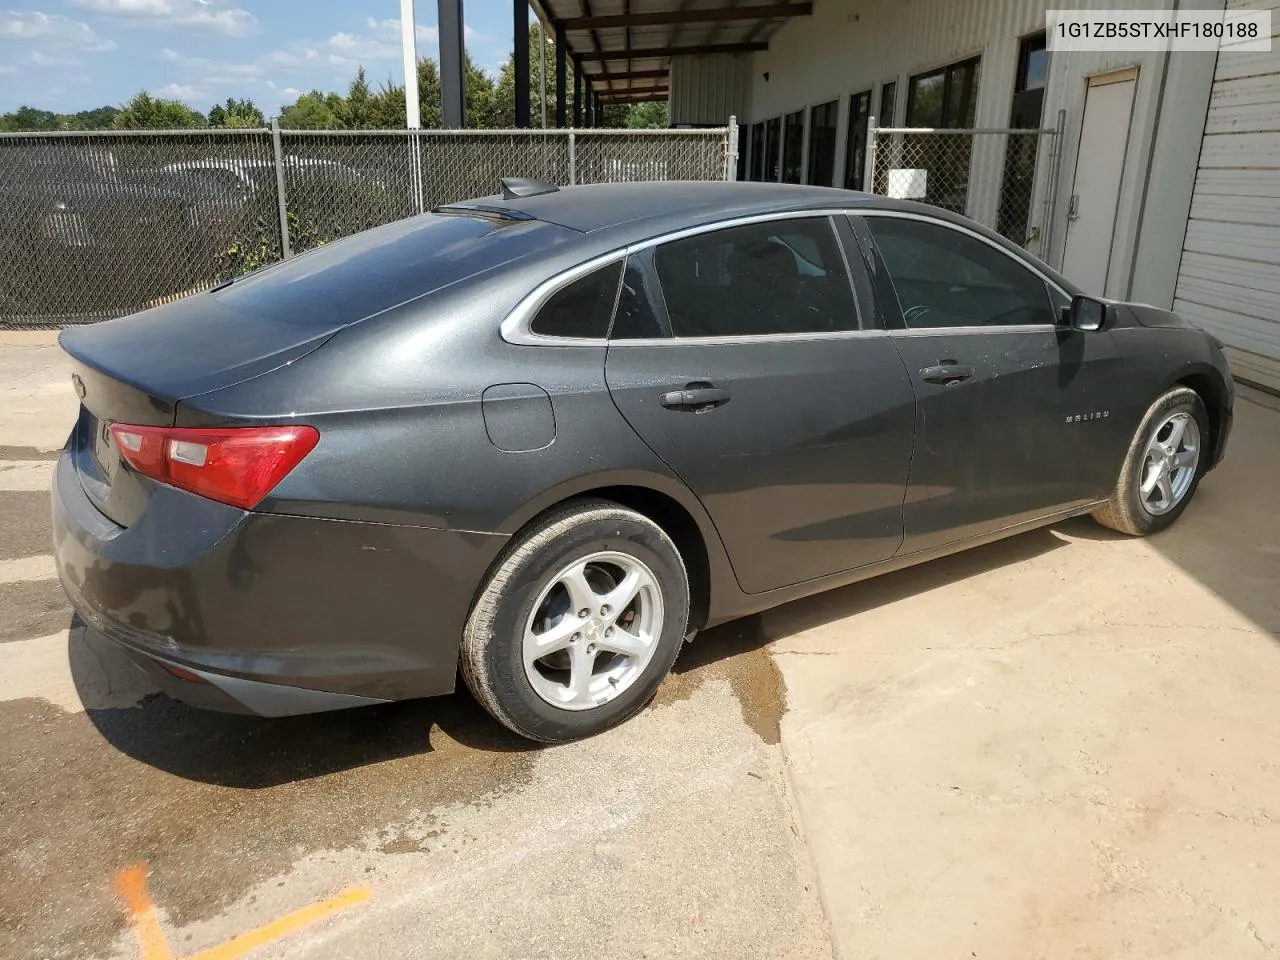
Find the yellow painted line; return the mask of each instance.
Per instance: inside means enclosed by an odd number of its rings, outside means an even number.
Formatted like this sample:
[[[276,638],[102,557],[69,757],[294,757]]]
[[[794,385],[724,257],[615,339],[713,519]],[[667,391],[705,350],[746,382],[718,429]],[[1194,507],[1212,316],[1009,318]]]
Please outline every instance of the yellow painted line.
[[[141,960],[172,960],[173,956],[164,936],[157,911],[147,889],[146,880],[147,867],[145,863],[139,863],[122,870],[115,878],[114,889],[125,903],[129,913],[129,919],[139,951]]]
[[[368,901],[372,895],[369,887],[353,887],[342,891],[334,896],[310,905],[257,928],[236,936],[226,943],[191,956],[187,960],[236,960],[253,950],[283,937],[293,934],[339,911]],[[144,951],[142,960],[153,960]]]

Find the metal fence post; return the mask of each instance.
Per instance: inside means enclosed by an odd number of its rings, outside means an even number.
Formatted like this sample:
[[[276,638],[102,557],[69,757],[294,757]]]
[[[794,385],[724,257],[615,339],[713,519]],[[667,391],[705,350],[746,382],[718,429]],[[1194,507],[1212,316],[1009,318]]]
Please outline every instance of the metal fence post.
[[[568,179],[571,186],[576,184],[576,165],[575,142],[575,131],[571,129],[567,133],[568,139]]]
[[[271,128],[277,189],[278,210],[281,239],[282,258],[287,259],[291,257],[290,235],[287,208],[287,202],[281,136],[278,116],[271,119]]]
[[[864,175],[862,188],[864,192],[874,193],[874,171],[877,146],[877,119],[876,115],[869,115],[867,122],[867,142],[865,151],[864,170]]]
[[[727,137],[726,181],[734,181],[737,177],[737,166],[739,147],[739,130],[735,115],[731,115],[728,122]]]
[[[1053,149],[1051,153],[1051,165],[1049,173],[1049,182],[1046,186],[1046,195],[1044,225],[1044,242],[1042,246],[1042,260],[1051,264],[1053,233],[1053,217],[1055,212],[1060,178],[1064,145],[1063,141],[1065,132],[1066,110],[1061,108],[1058,112],[1056,127],[1053,137]]]

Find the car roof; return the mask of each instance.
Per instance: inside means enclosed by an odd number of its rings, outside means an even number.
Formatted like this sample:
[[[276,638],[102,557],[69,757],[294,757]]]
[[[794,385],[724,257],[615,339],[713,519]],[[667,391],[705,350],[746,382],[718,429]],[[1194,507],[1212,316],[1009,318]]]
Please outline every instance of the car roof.
[[[863,193],[822,187],[769,183],[720,181],[665,181],[594,184],[568,187],[531,196],[508,199],[487,196],[474,204],[493,211],[509,211],[512,215],[554,223],[587,234],[605,231],[630,233],[638,238],[666,230],[740,217],[804,209],[868,204],[875,199]]]

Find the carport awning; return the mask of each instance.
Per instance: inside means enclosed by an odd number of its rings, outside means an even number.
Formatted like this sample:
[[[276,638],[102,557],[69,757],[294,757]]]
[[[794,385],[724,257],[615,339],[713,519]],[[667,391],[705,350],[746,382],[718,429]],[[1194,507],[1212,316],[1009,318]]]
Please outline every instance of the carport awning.
[[[535,10],[550,26],[564,28],[567,48],[592,88],[604,103],[626,103],[668,99],[671,57],[753,52],[766,49],[771,35],[789,18],[812,14],[812,2],[774,0],[754,0],[750,4],[733,0],[531,0]]]

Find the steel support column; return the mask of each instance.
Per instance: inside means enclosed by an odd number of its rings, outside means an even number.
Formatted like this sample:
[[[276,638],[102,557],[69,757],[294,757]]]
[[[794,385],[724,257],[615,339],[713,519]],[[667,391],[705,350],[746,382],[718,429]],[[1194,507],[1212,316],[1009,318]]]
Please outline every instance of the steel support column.
[[[556,97],[555,120],[556,127],[563,128],[567,125],[566,100],[566,72],[567,44],[564,27],[558,23],[555,28],[555,93]]]
[[[574,86],[573,109],[573,127],[583,127],[584,114],[583,109],[583,93],[584,89],[583,76],[584,76],[580,59],[575,57],[574,64]]]
[[[530,124],[530,75],[528,23],[529,13],[527,0],[513,0],[514,58],[515,124],[517,128],[528,128]]]
[[[441,94],[442,98],[442,127],[450,129],[459,129],[465,125],[465,93],[463,21],[463,0],[438,0],[438,14]]]

